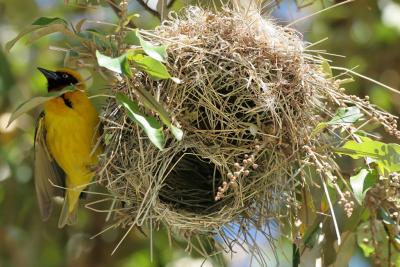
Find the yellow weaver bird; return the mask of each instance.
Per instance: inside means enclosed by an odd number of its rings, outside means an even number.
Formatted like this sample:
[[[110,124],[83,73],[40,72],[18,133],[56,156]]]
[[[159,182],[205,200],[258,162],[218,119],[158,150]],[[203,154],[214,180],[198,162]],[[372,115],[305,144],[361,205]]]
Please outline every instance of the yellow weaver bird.
[[[35,133],[35,185],[42,218],[47,221],[52,211],[53,197],[58,196],[64,197],[64,203],[59,220],[58,226],[63,228],[66,224],[70,225],[76,223],[78,202],[83,191],[94,177],[93,166],[97,164],[97,157],[101,150],[100,146],[94,148],[99,136],[97,129],[99,120],[97,111],[90,101],[86,93],[86,88],[79,73],[66,68],[55,71],[38,68],[46,78],[49,92],[59,91],[70,85],[74,85],[76,90],[67,92],[58,97],[47,101],[44,105],[44,109],[38,120]]]

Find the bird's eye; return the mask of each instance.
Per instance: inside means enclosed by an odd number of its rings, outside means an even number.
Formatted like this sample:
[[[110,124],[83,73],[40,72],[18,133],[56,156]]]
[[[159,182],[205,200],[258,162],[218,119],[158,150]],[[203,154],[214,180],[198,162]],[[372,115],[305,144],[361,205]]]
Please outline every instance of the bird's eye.
[[[62,77],[66,79],[67,78],[70,76],[67,74],[63,74]]]

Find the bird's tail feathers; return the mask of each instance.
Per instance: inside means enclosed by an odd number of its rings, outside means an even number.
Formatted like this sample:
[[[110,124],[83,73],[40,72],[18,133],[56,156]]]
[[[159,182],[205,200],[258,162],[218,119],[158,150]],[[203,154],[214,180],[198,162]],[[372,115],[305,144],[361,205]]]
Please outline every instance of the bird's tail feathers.
[[[78,196],[78,197],[75,197],[76,193],[67,191],[65,195],[64,203],[62,209],[59,220],[58,225],[59,228],[62,228],[66,225],[71,225],[76,224],[77,220],[78,201],[76,200],[79,198],[79,192],[77,196]]]

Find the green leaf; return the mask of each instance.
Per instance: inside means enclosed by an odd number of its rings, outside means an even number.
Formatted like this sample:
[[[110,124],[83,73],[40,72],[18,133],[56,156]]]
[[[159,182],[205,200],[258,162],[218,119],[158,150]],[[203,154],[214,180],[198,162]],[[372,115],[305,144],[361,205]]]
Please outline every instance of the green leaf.
[[[72,32],[63,24],[53,23],[55,24],[48,25],[39,29],[38,29],[32,33],[32,34],[29,38],[29,43],[32,43],[37,40],[44,36],[57,32],[65,34],[67,36],[74,36],[74,33]]]
[[[171,120],[168,113],[164,108],[147,90],[143,88],[137,87],[135,90],[140,102],[145,106],[158,114],[161,120],[171,131],[171,132],[175,137],[179,142],[183,137],[183,133],[182,130],[181,130],[172,124]]]
[[[346,124],[350,124],[354,123],[360,119],[363,115],[358,107],[354,106],[351,107],[341,108],[340,107],[337,111],[335,115],[328,123],[329,125]]]
[[[30,39],[29,41],[32,42],[46,35],[57,32],[63,33],[66,36],[80,40],[81,38],[70,30],[69,30],[67,26],[64,22],[62,23],[57,23],[55,22],[60,20],[54,20],[53,23],[41,25],[32,25],[28,27],[22,31],[14,38],[8,42],[6,44],[5,48],[8,53],[18,40],[22,39],[21,38],[30,33],[33,32],[33,34]]]
[[[113,58],[109,57],[102,54],[97,50],[96,49],[96,54],[98,65],[104,67],[114,72],[127,75],[128,76],[132,76],[131,70],[130,70],[128,61],[125,55],[119,56],[121,57]]]
[[[380,169],[386,169],[389,173],[400,171],[400,145],[392,143],[390,144],[386,144],[382,142],[372,140],[368,137],[358,136],[362,142],[359,143],[353,140],[347,142],[340,148],[336,148],[336,153],[349,156],[355,159],[364,158],[368,158],[377,163]]]
[[[330,121],[326,122],[322,122],[318,124],[315,128],[312,133],[312,137],[319,133],[323,131],[324,129],[330,125],[341,125],[343,126],[357,122],[363,115],[358,107],[354,106],[350,107],[342,108],[339,108],[337,111],[335,115]]]
[[[112,58],[104,55],[102,54],[97,50],[96,51],[96,55],[97,61],[99,65],[100,66],[104,67],[114,72],[116,72],[122,74],[122,70],[121,65],[122,58],[120,57],[116,58]]]
[[[137,36],[136,31],[128,31],[126,34],[124,39],[125,43],[130,45],[141,46],[139,37]]]
[[[55,22],[61,23],[67,25],[68,25],[67,21],[64,20],[64,19],[56,17],[52,18],[46,17],[40,17],[32,23],[32,25],[45,26]]]
[[[361,205],[363,201],[364,197],[364,182],[369,172],[365,169],[362,169],[357,175],[350,177],[350,184],[352,188],[354,195],[358,203]]]
[[[76,23],[75,28],[76,32],[79,32],[77,33],[81,32],[82,28],[84,24],[87,20],[87,18],[84,18],[80,20],[80,21]]]
[[[357,175],[350,177],[350,184],[352,188],[355,197],[357,201],[361,206],[367,192],[378,180],[378,174],[374,171],[370,170],[362,169]]]
[[[140,46],[146,54],[157,61],[162,62],[166,62],[167,56],[167,52],[166,50],[167,46],[163,45],[154,45],[151,43],[143,39],[139,32],[139,30],[133,30],[135,31],[130,31],[126,33],[125,38],[125,42],[131,45]]]
[[[128,59],[134,61],[135,64],[137,68],[141,70],[146,72],[151,78],[157,81],[163,79],[167,79],[171,78],[171,77],[165,65],[151,57],[142,55],[143,54],[138,54],[134,55],[128,55]]]
[[[121,67],[122,73],[129,77],[132,77],[133,75],[130,68],[128,58],[127,60],[126,56],[122,56],[121,61]]]
[[[131,100],[126,96],[120,93],[116,95],[117,102],[124,107],[127,112],[128,116],[141,127],[154,145],[161,150],[164,148],[165,142],[165,138],[163,128],[159,122],[153,117],[147,116],[140,112],[139,107],[136,103]]]
[[[58,92],[50,92],[43,96],[40,96],[34,97],[24,102],[20,105],[17,108],[11,115],[9,120],[7,126],[11,124],[12,122],[23,114],[28,112],[38,106],[50,100],[60,96],[66,92],[70,92],[75,90],[75,86],[69,86],[64,89]]]
[[[14,38],[6,43],[5,48],[5,49],[8,53],[15,44],[18,41],[23,37],[31,32],[32,32],[43,27],[39,26],[30,26],[22,31]]]
[[[41,17],[33,22],[31,26],[28,27],[23,30],[14,38],[8,42],[6,43],[5,48],[7,52],[9,52],[16,42],[26,35],[37,30],[46,28],[51,27],[51,29],[54,29],[54,26],[58,24],[63,26],[63,30],[68,28],[66,27],[69,24],[64,20],[60,18],[51,18]],[[39,36],[35,37],[35,39],[37,39],[49,33],[43,34],[43,32],[38,34]],[[60,30],[60,27],[56,28]],[[50,24],[54,24],[55,25],[50,25]],[[50,32],[51,33],[56,31],[54,31]]]
[[[167,46],[163,45],[156,46],[149,42],[144,40],[140,34],[139,29],[134,32],[137,38],[134,38],[130,37],[134,40],[138,40],[145,53],[149,56],[156,60],[160,62],[165,62],[167,58],[167,54],[166,50]]]

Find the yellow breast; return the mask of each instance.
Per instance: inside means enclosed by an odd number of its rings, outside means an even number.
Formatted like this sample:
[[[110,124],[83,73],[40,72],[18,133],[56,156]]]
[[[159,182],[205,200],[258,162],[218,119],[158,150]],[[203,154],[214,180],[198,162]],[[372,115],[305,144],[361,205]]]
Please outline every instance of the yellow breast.
[[[90,171],[88,167],[96,163],[99,150],[95,153],[91,153],[97,140],[98,135],[96,129],[98,122],[98,115],[95,109],[85,94],[78,91],[64,95],[72,104],[72,108],[67,106],[61,96],[45,103],[45,111],[46,141],[49,148],[50,152],[60,166],[66,173],[70,177],[83,175]]]

